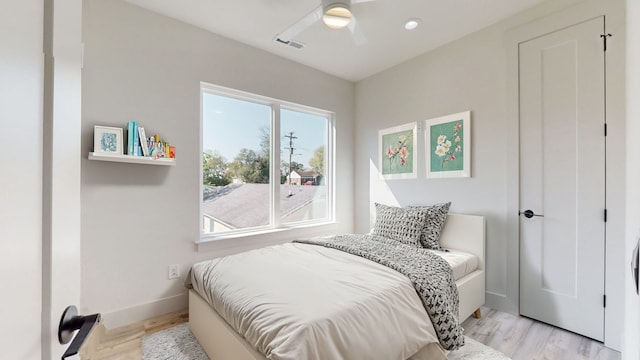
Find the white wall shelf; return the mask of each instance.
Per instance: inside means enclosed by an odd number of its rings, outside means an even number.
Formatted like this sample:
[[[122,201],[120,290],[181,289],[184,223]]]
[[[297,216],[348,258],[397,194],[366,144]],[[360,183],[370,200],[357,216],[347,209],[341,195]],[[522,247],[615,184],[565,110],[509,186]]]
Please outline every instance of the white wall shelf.
[[[90,160],[106,161],[127,163],[142,164],[153,165],[174,166],[176,162],[174,158],[156,158],[140,156],[123,155],[103,153],[90,152],[88,158]]]

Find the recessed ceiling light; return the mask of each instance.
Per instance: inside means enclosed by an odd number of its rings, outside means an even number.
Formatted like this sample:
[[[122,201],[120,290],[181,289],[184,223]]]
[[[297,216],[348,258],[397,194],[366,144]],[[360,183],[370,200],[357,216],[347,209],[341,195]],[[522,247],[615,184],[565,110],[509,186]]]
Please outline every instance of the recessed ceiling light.
[[[418,27],[419,23],[420,23],[420,19],[409,19],[411,20],[407,20],[404,24],[404,28],[407,30],[413,30]]]

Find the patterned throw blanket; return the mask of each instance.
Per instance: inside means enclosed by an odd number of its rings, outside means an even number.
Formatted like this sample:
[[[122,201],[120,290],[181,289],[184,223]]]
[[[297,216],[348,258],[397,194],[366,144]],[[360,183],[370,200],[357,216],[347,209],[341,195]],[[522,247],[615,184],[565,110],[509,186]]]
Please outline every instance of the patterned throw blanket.
[[[350,234],[326,238],[318,238],[293,241],[295,242],[329,247],[371,260],[404,274],[411,280],[432,322],[441,345],[448,350],[454,350],[464,345],[463,329],[458,324],[458,310],[459,302],[458,291],[453,279],[451,267],[445,260],[427,250],[406,245],[397,241],[373,235]]]

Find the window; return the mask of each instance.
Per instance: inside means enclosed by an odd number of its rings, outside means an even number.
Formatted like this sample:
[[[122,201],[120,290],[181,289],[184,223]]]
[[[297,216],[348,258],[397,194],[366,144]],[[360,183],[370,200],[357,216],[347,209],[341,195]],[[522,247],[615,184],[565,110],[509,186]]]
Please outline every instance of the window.
[[[203,237],[214,237],[227,234],[256,232],[274,229],[295,227],[328,222],[333,219],[331,198],[332,184],[332,115],[328,112],[207,84],[202,84],[201,91],[202,181],[201,225]]]

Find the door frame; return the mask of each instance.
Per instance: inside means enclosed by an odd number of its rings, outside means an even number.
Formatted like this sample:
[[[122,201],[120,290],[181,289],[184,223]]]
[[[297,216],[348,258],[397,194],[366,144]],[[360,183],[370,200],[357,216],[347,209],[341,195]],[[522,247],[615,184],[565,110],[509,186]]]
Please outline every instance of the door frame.
[[[606,207],[605,158],[606,154],[605,119],[605,50],[600,37],[604,32],[604,15],[594,18],[520,44],[520,171],[520,210],[531,209],[545,218],[520,218],[520,314],[600,341],[604,341],[605,245],[606,224],[603,211]],[[552,157],[554,153],[566,150],[567,158],[562,162]],[[556,179],[569,179],[558,183]]]
[[[640,116],[640,105],[636,103],[630,103],[627,107],[626,117],[627,121],[626,135],[628,140],[628,154],[635,154],[627,157],[628,168],[633,169],[627,173],[627,193],[630,200],[627,204],[626,215],[627,219],[626,230],[626,242],[625,247],[626,257],[625,263],[631,263],[631,249],[635,246],[640,227],[640,185],[640,169],[634,168],[640,160],[640,144],[630,140],[640,136],[640,125],[637,120]],[[640,18],[640,4],[635,0],[627,0],[627,56],[626,66],[628,71],[627,94],[630,98],[640,96],[640,68],[637,64],[640,59],[640,26],[637,22]],[[625,303],[628,320],[624,329],[625,347],[623,351],[623,359],[638,359],[640,355],[640,344],[636,341],[640,333],[640,300],[633,287],[628,285],[632,283],[633,278],[630,272],[626,272]]]
[[[507,62],[507,133],[516,135],[507,137],[506,150],[506,233],[507,243],[506,256],[506,287],[504,296],[494,294],[491,300],[506,311],[519,314],[520,291],[519,286],[520,269],[519,222],[518,212],[520,208],[519,199],[520,168],[519,157],[519,63],[518,47],[521,43],[599,16],[605,16],[605,25],[608,32],[615,35],[609,40],[605,63],[606,108],[605,113],[608,129],[606,164],[606,186],[607,208],[610,215],[606,225],[605,262],[605,291],[607,295],[607,306],[605,310],[605,323],[604,340],[605,346],[618,350],[622,349],[621,339],[615,336],[616,331],[624,327],[624,272],[628,267],[621,267],[616,259],[625,258],[623,245],[625,224],[624,213],[625,199],[624,187],[625,169],[624,159],[616,159],[615,154],[625,154],[625,141],[614,142],[610,139],[624,139],[625,104],[624,69],[625,1],[605,2],[594,0],[588,0],[510,30],[505,33],[505,43]]]
[[[81,294],[81,198],[82,120],[81,112],[82,86],[81,75],[82,59],[82,0],[58,2],[45,0],[43,26],[45,33],[43,48],[44,69],[42,142],[43,152],[42,233],[42,275],[41,350],[43,359],[59,359],[69,346],[60,344],[58,338],[58,329],[62,313],[68,305],[75,305],[82,313]]]

